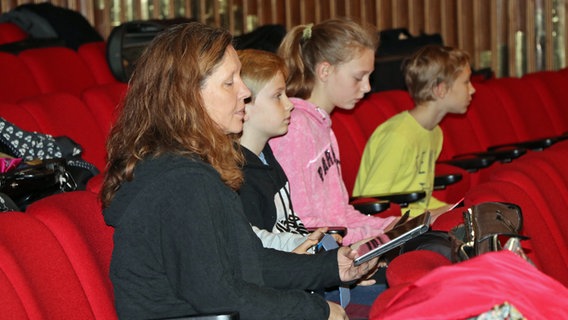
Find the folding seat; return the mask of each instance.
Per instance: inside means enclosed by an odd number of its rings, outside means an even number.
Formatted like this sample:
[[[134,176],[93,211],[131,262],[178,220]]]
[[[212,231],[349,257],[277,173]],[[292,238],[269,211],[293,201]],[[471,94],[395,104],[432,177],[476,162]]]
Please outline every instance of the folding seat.
[[[19,53],[19,57],[28,67],[36,81],[42,93],[63,92],[67,92],[79,96],[83,90],[96,84],[95,77],[89,68],[76,51],[66,47],[46,47],[44,48],[35,48],[25,50]]]
[[[2,22],[0,25],[0,45],[3,44],[15,42],[23,40],[27,38],[28,34],[17,25],[13,23],[9,22]]]
[[[39,94],[41,91],[29,68],[16,55],[5,52],[0,52],[0,68],[2,76],[0,76],[0,101],[11,102],[15,102],[25,97],[33,96]]]
[[[0,290],[9,292],[10,296],[0,296],[3,316],[9,318],[15,315],[5,313],[8,309],[17,310],[20,314],[24,312],[26,316],[18,319],[95,319],[89,303],[77,275],[60,243],[47,227],[32,216],[18,212],[0,213],[0,273],[4,283],[8,282],[12,289],[7,288]],[[14,293],[20,298],[21,305],[13,298]],[[13,307],[5,308],[5,303],[11,303]]]
[[[116,319],[117,317],[114,305],[112,285],[110,281],[109,271],[113,245],[113,237],[114,229],[106,225],[103,218],[101,205],[96,194],[86,191],[77,191],[51,196],[32,203],[26,210],[27,214],[42,222],[59,241],[69,260],[81,284],[95,319]]]
[[[95,78],[97,84],[104,84],[118,82],[118,80],[112,75],[106,56],[106,43],[103,41],[98,41],[96,42],[91,42],[85,43],[79,46],[77,50],[79,55],[87,65],[91,71]]]
[[[128,86],[126,83],[118,82],[87,88],[82,94],[81,98],[98,122],[101,129],[105,136],[106,137],[110,131],[110,129],[116,118],[122,101],[126,93]]]
[[[37,122],[40,128],[39,132],[50,134],[54,136],[67,136],[83,147],[83,159],[93,164],[101,171],[105,168],[106,158],[105,138],[101,129],[91,113],[85,105],[82,100],[68,93],[54,93],[52,94],[46,94],[22,100],[18,103],[19,107],[27,111]]]

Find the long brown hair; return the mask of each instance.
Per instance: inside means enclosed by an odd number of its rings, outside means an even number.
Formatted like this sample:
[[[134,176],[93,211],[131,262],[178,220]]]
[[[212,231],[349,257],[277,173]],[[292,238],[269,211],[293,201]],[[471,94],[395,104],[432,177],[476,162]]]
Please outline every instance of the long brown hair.
[[[111,132],[107,142],[108,158],[106,173],[101,194],[101,199],[104,207],[108,206],[123,182],[132,180],[134,169],[138,162],[145,158],[166,153],[174,153],[190,157],[197,157],[212,165],[220,174],[225,184],[234,189],[238,189],[243,180],[240,168],[243,160],[240,151],[236,149],[238,145],[237,136],[225,134],[208,115],[201,96],[201,90],[206,80],[221,62],[227,49],[232,44],[232,37],[228,31],[194,22],[174,26],[158,35],[149,45],[138,60],[130,81],[128,91],[124,101],[122,110]]]
[[[350,61],[365,48],[375,51],[378,45],[378,34],[375,28],[369,25],[361,25],[352,20],[344,18],[326,20],[316,25],[309,24],[296,26],[287,33],[279,47],[278,54],[285,59],[289,74],[287,81],[287,96],[308,99],[315,85],[315,69],[318,63],[325,62],[336,65]]]

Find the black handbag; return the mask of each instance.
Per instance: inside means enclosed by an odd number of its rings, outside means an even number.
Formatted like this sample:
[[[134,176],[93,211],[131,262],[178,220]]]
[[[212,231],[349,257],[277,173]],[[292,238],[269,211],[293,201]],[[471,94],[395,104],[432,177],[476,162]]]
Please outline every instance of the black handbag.
[[[71,173],[68,171],[65,159],[49,159],[47,160],[39,160],[22,163],[16,168],[4,173],[0,174],[0,204],[0,211],[11,211],[15,210],[24,211],[29,204],[47,196],[59,193],[77,190],[77,185]]]

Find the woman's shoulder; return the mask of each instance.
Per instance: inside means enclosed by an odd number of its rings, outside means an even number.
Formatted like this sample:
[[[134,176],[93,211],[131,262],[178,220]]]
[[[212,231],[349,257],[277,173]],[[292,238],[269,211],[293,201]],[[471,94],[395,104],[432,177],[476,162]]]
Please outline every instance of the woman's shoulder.
[[[155,156],[144,159],[136,169],[134,174],[139,173],[142,175],[149,175],[166,177],[172,175],[179,175],[185,172],[191,173],[216,174],[216,171],[207,163],[195,156],[183,155],[169,153],[164,155]]]

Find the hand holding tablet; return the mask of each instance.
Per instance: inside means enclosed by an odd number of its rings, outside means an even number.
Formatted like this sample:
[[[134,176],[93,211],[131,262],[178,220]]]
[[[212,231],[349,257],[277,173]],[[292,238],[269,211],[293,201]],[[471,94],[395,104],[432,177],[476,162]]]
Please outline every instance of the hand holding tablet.
[[[394,228],[362,244],[357,248],[358,256],[354,261],[354,265],[357,266],[361,264],[385,253],[424,233],[430,229],[430,212],[426,211],[420,215],[408,220],[401,224],[396,225]]]

